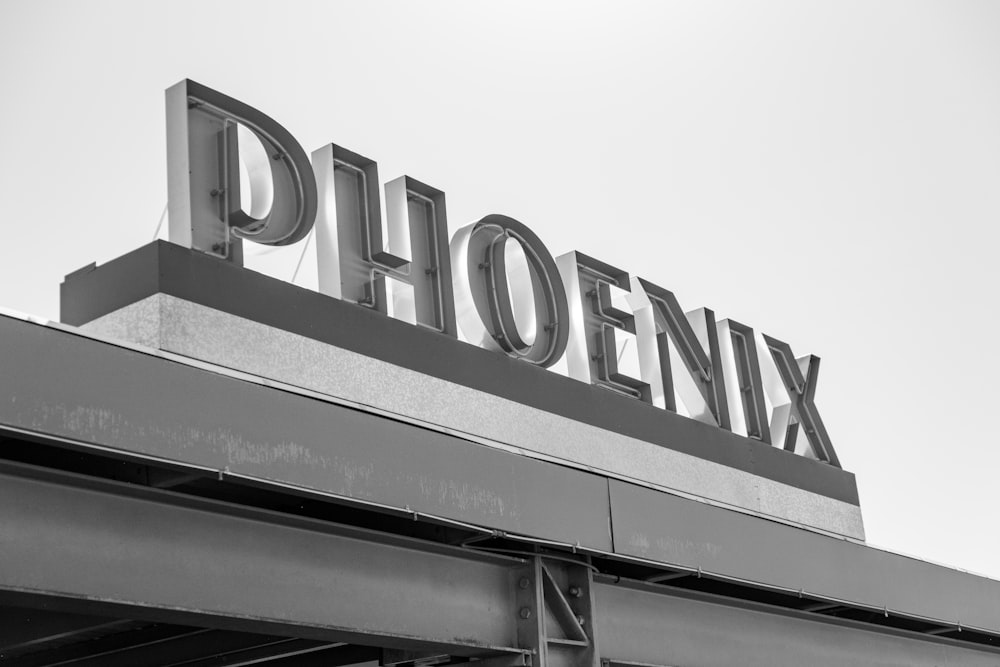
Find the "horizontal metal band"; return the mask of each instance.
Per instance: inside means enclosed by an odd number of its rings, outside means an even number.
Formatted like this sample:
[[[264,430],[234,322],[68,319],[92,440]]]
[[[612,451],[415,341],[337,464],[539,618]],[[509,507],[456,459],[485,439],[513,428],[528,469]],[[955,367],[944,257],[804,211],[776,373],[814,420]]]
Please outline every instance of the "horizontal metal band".
[[[500,557],[141,487],[21,466],[0,465],[0,601],[27,603],[45,597],[60,608],[75,608],[84,613],[119,613],[130,618],[419,649],[435,647],[457,655],[499,651],[517,652],[517,560]],[[879,664],[993,666],[999,654],[995,648],[962,646],[952,641],[893,630],[875,630],[853,623],[701,594],[681,592],[603,577],[594,584],[594,622],[598,653],[608,662],[701,666],[798,664],[819,667]]]
[[[371,535],[340,535],[331,526],[286,525],[227,513],[221,503],[202,503],[200,507],[171,504],[167,493],[110,493],[112,483],[98,489],[8,474],[0,474],[0,590],[53,595],[276,624],[313,627],[312,635],[326,638],[391,637],[456,645],[511,649],[517,643],[510,567],[495,559],[455,556],[375,541]]]
[[[611,552],[607,478],[486,447],[452,436],[380,416],[248,382],[58,330],[0,316],[0,393],[8,399],[0,402],[0,426],[69,439],[300,488],[414,510],[500,530],[573,543]]]
[[[616,584],[597,583],[594,588],[598,618],[600,653],[614,667],[616,663],[690,667],[715,667],[719,665],[738,665],[742,667],[772,667],[776,665],[800,665],[812,667],[833,667],[883,665],[906,665],[910,667],[934,667],[948,665],[978,667],[995,666],[1000,658],[1000,651],[988,648],[978,650],[923,638],[913,633],[874,631],[860,628],[858,623],[818,620],[796,612],[778,613],[761,605],[729,605],[704,594],[667,594]]]
[[[1000,582],[994,580],[848,541],[836,539],[731,512],[720,512],[705,505],[617,481],[609,480],[615,552],[751,582],[766,582],[769,586],[828,599],[839,600],[876,610],[932,619],[942,623],[972,625],[1000,632]]]
[[[0,386],[8,400],[0,402],[0,425],[50,438],[95,445],[130,456],[147,456],[288,488],[363,501],[589,548],[598,552],[712,574],[727,579],[923,617],[942,623],[1000,631],[1000,582],[657,491],[482,446],[452,436],[233,377],[165,353],[142,352],[52,327],[0,316]]]

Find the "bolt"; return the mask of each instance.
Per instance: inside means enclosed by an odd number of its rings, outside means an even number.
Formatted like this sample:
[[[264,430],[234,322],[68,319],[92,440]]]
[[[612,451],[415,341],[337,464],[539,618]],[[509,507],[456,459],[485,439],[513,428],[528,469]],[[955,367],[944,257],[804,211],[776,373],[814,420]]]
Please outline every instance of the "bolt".
[[[519,611],[519,615],[521,619],[528,620],[531,616],[531,610],[527,607],[522,607]]]
[[[581,615],[577,615],[576,618],[577,621],[580,626],[584,626],[586,622],[586,619]]]
[[[220,188],[215,188],[217,189],[213,189],[209,192],[211,197],[216,197],[224,193],[225,191],[224,189]]]
[[[582,589],[578,586],[570,586],[568,592],[570,596],[577,598],[582,597]]]
[[[528,577],[521,577],[518,583],[519,587],[523,590],[529,588],[531,582]]]

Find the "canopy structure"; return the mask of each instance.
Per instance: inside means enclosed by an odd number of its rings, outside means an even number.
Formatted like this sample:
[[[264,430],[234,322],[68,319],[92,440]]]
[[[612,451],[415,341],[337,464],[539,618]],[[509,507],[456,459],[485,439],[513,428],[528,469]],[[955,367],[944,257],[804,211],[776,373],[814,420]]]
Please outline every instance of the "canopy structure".
[[[0,659],[15,665],[439,665],[742,665],[1000,665],[1000,582],[866,546],[853,475],[834,466],[775,450],[595,388],[272,279],[188,249],[157,243],[103,266],[71,274],[63,285],[63,324],[0,315]]]

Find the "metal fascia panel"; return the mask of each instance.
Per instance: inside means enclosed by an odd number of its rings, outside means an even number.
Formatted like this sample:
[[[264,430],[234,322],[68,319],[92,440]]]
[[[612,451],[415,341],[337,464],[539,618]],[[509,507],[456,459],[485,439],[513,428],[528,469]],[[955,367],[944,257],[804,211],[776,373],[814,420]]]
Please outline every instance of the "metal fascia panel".
[[[1000,582],[852,542],[714,507],[609,479],[615,553],[672,564],[700,572],[841,601],[891,613],[922,617],[953,625],[973,626],[1000,632]]]
[[[710,600],[708,596],[667,594],[598,582],[594,587],[602,656],[610,667],[641,664],[650,665],[682,665],[686,667],[716,667],[720,665],[738,665],[742,667],[773,667],[778,664],[814,667],[869,667],[873,665],[906,665],[910,667],[937,667],[941,665],[977,667],[995,666],[1000,658],[996,649],[965,647],[920,637],[912,633],[874,631],[860,628],[855,624],[807,618],[800,614],[769,613],[757,605],[736,606]]]
[[[243,381],[42,326],[0,317],[0,388],[8,399],[0,403],[0,425],[172,460],[206,468],[427,513],[500,530],[576,544],[600,550],[611,550],[606,479],[600,476],[498,450],[392,419]]]

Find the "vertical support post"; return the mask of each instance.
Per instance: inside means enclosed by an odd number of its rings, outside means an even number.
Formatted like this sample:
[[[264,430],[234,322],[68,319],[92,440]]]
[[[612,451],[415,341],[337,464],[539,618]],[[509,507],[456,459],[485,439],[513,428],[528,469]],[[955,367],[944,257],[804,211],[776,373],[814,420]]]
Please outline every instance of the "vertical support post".
[[[595,607],[591,569],[585,561],[577,565],[562,560],[546,559],[542,556],[537,556],[517,573],[518,639],[521,647],[536,651],[533,667],[600,667],[600,655],[597,648],[596,630],[594,625]]]
[[[532,650],[532,667],[545,667],[546,661],[544,646],[544,609],[541,567],[541,560],[537,557],[532,557],[525,566],[513,571],[517,619],[517,639],[519,648]]]

